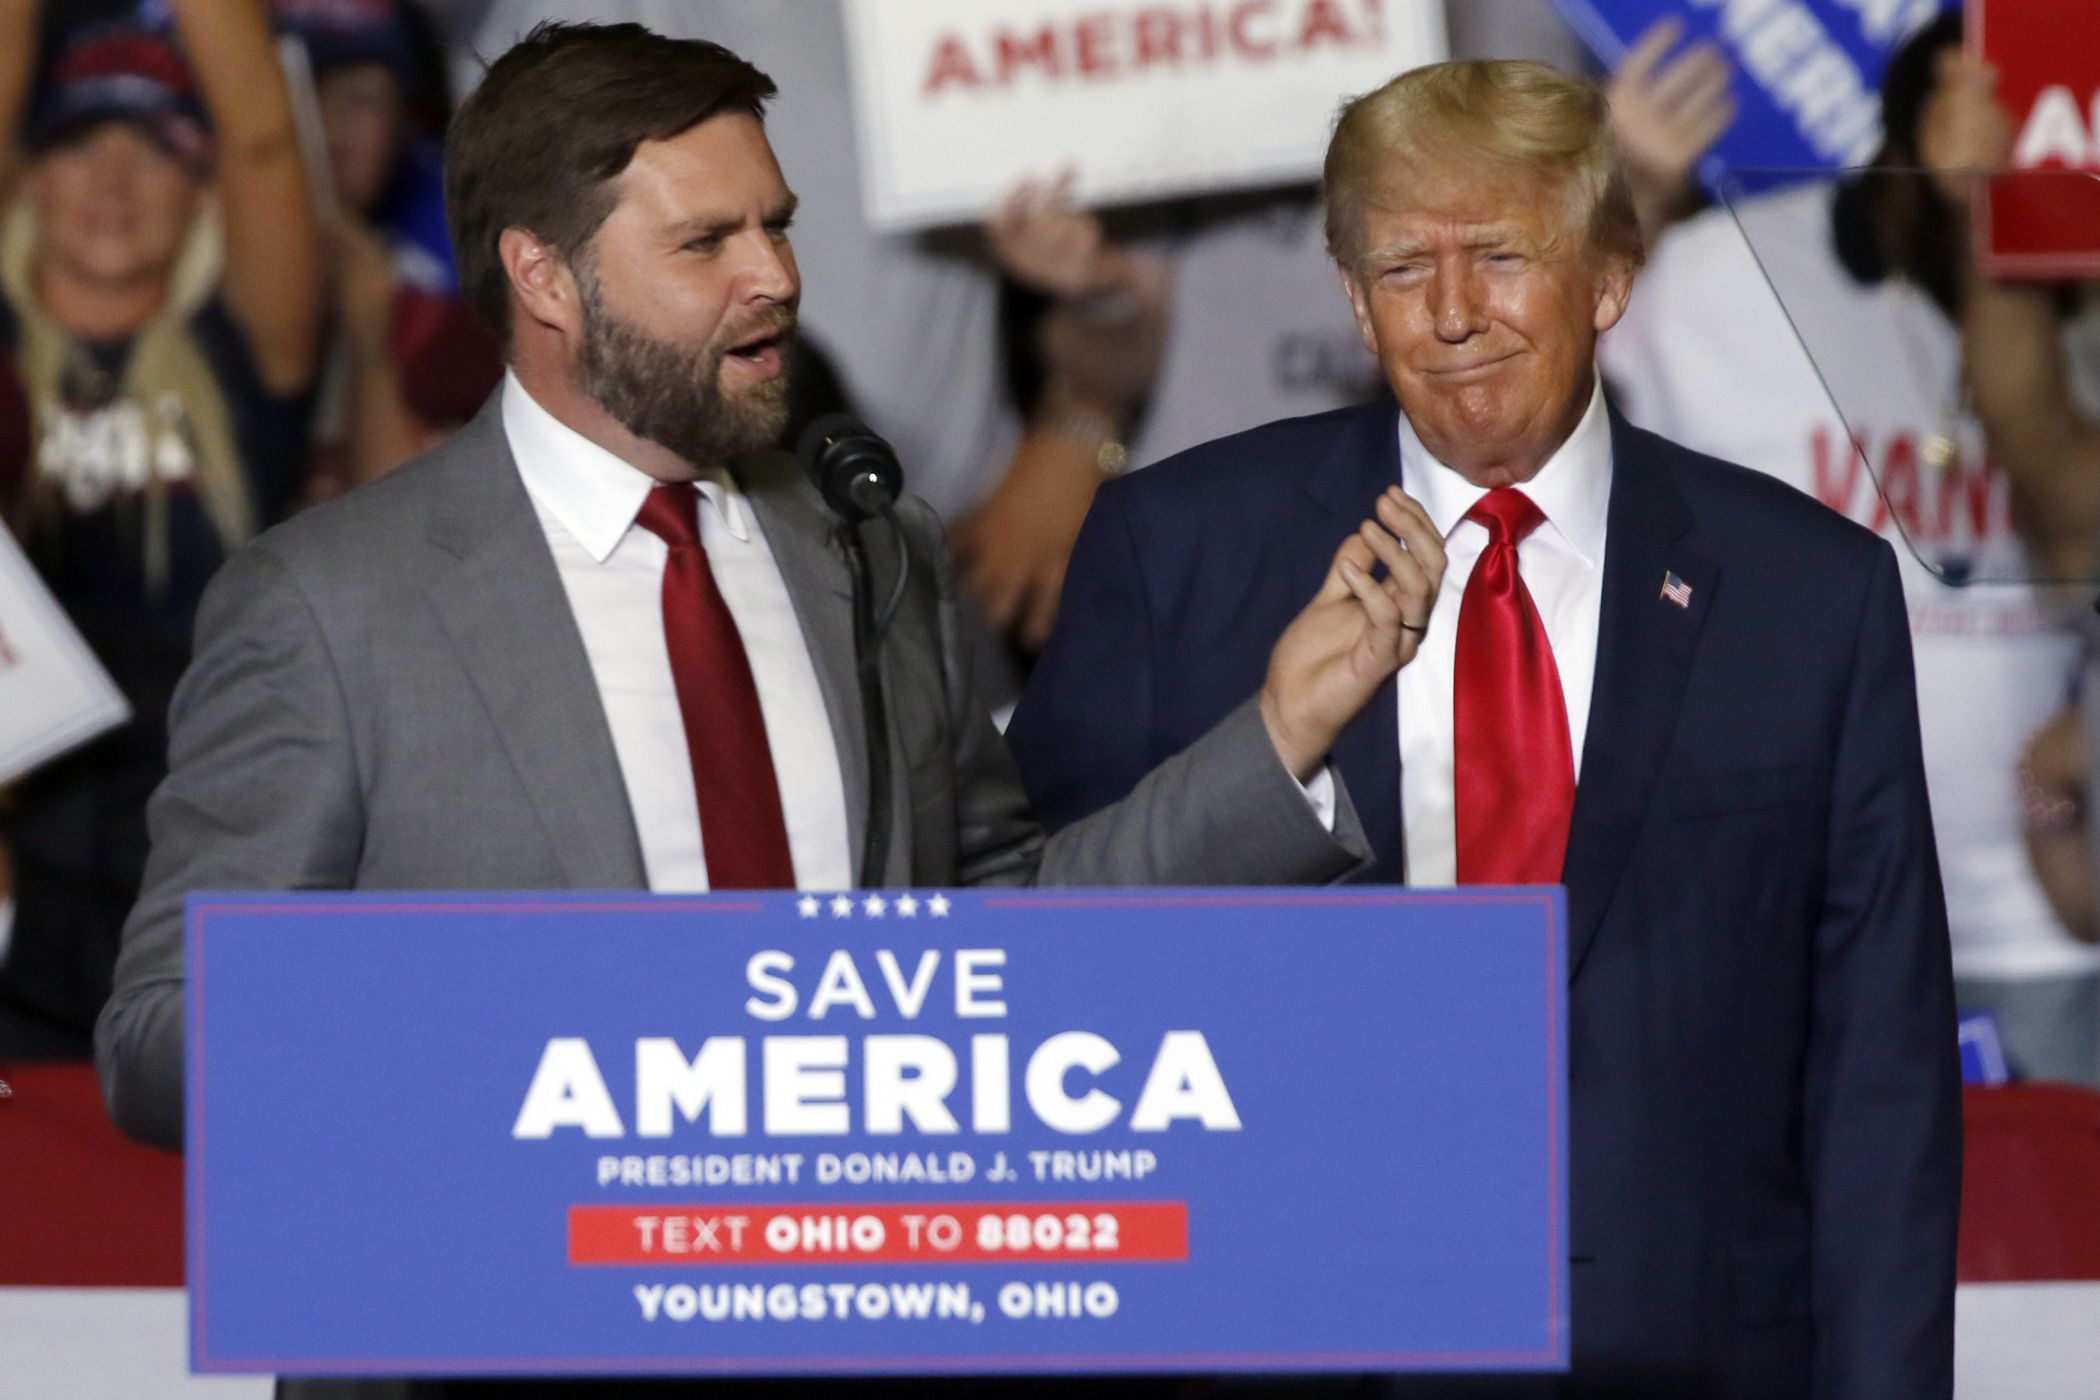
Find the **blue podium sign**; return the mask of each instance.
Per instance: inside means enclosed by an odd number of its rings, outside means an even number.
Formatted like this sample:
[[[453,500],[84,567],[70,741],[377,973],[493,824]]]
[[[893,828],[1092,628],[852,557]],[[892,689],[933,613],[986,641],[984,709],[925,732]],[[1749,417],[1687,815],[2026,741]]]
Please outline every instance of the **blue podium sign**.
[[[1353,891],[1017,892],[651,896],[196,895],[188,908],[188,1235],[193,1364],[198,1371],[424,1375],[1282,1370],[1556,1370],[1567,1365],[1564,907],[1560,890]]]

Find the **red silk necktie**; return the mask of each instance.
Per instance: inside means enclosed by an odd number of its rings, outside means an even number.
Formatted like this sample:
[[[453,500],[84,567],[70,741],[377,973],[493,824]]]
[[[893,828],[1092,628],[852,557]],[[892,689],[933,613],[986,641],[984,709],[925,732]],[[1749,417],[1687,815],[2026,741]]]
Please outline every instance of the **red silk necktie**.
[[[692,486],[658,485],[651,489],[637,521],[669,546],[661,593],[664,628],[698,802],[708,884],[711,889],[793,888],[795,881],[778,784],[754,677],[736,623],[715,581],[698,533],[699,492]]]
[[[1536,607],[1519,574],[1518,543],[1546,519],[1531,499],[1512,487],[1490,491],[1466,515],[1490,534],[1463,593],[1455,647],[1454,726],[1457,879],[1460,884],[1546,884],[1560,881],[1575,791],[1573,757],[1565,701],[1549,641]]]

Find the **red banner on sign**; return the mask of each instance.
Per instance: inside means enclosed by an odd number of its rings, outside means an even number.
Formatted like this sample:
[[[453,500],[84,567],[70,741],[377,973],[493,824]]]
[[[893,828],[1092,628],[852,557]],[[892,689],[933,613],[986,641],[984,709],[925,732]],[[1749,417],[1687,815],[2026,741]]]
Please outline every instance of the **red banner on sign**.
[[[1182,1261],[1187,1259],[1187,1210],[1184,1202],[1003,1204],[765,1205],[573,1205],[569,1211],[569,1263],[577,1265],[711,1265],[1047,1261]]]
[[[2016,138],[2011,174],[1991,180],[1988,196],[1976,202],[1977,246],[1984,251],[1982,270],[1992,277],[2050,279],[2100,275],[2100,6],[2089,4],[2037,4],[2011,0],[1968,0],[1968,47],[1988,60],[1999,72],[1998,97],[2011,117]]]

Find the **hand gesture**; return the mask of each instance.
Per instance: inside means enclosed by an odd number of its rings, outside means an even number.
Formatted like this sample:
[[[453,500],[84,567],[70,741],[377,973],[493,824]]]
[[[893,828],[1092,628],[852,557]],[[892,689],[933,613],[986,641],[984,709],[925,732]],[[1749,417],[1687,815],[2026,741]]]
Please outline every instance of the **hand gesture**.
[[[1035,291],[1057,298],[1080,299],[1111,295],[1125,290],[1122,255],[1106,241],[1101,223],[1092,212],[1076,205],[1072,197],[1075,173],[1068,167],[1053,182],[1024,181],[1008,194],[984,225],[995,257],[1007,275]]]
[[[1710,41],[1695,44],[1665,63],[1664,58],[1684,34],[1683,24],[1675,18],[1663,18],[1646,30],[1613,75],[1607,90],[1614,133],[1623,152],[1645,235],[1652,240],[1685,200],[1693,168],[1732,123],[1736,110],[1730,91],[1732,69],[1720,49]]]
[[[1362,710],[1386,679],[1415,658],[1446,564],[1442,538],[1424,509],[1395,486],[1380,495],[1374,520],[1368,520],[1340,546],[1322,588],[1282,635],[1274,649],[1259,705],[1273,745],[1290,771],[1302,781],[1315,774],[1342,728]],[[1375,579],[1374,570],[1382,563],[1386,576]]]
[[[1931,171],[1942,194],[1959,208],[1967,208],[1977,173],[2003,170],[2010,162],[2013,143],[2012,123],[1996,99],[1997,72],[1987,62],[1957,49],[1948,49],[1936,58],[1936,85],[1921,114],[1918,140],[1920,161]]]

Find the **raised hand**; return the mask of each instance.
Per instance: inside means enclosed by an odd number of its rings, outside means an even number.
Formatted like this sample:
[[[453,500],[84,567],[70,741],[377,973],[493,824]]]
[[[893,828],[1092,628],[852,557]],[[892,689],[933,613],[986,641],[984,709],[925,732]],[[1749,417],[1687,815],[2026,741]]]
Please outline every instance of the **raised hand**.
[[[2010,164],[2014,141],[2011,121],[1996,98],[1997,72],[1987,61],[1951,48],[1937,56],[1936,85],[1921,114],[1918,140],[1921,162],[1931,171],[1943,195],[1958,207],[1966,207],[1979,175],[2004,169]]]
[[[1694,44],[1665,62],[1665,57],[1684,35],[1683,22],[1670,16],[1647,28],[1614,73],[1607,89],[1613,129],[1623,152],[1644,237],[1652,242],[1689,200],[1692,169],[1733,122],[1736,110],[1730,91],[1732,68],[1718,46],[1710,41]]]
[[[1274,648],[1259,705],[1272,742],[1288,769],[1302,781],[1316,773],[1342,728],[1360,712],[1388,678],[1417,654],[1446,564],[1442,538],[1422,507],[1395,486],[1380,495],[1374,520],[1367,520],[1341,545],[1318,593],[1285,631]]]

